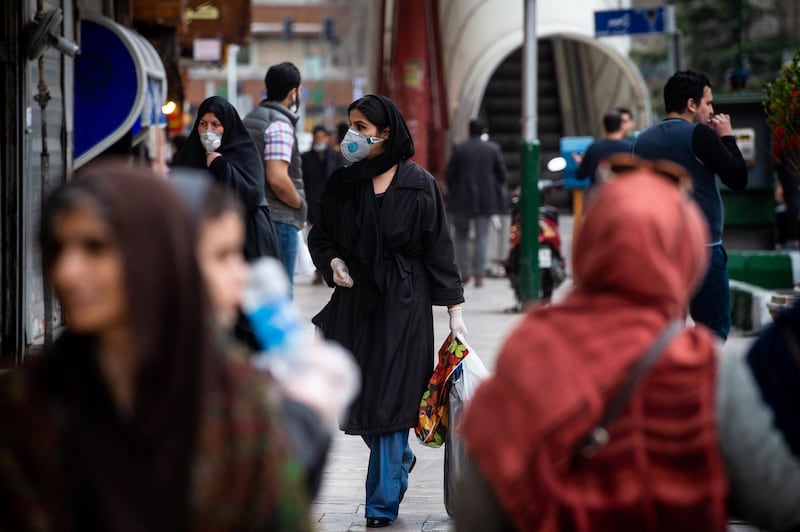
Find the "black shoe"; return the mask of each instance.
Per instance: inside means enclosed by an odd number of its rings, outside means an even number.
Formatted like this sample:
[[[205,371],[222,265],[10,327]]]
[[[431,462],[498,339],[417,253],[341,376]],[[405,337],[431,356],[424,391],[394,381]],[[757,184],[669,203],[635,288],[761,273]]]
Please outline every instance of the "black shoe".
[[[392,524],[392,520],[388,518],[380,517],[366,517],[366,528],[381,528],[389,526]]]

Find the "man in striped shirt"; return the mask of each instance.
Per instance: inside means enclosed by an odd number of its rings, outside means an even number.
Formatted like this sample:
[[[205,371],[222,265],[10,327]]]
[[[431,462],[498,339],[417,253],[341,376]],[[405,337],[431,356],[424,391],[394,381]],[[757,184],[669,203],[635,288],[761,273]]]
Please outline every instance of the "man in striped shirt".
[[[265,78],[267,97],[245,117],[244,123],[264,159],[266,179],[265,192],[269,202],[270,213],[277,230],[284,267],[292,285],[298,246],[298,232],[305,223],[307,209],[302,178],[302,165],[295,130],[298,117],[296,113],[300,103],[301,78],[298,68],[288,61],[268,68]]]

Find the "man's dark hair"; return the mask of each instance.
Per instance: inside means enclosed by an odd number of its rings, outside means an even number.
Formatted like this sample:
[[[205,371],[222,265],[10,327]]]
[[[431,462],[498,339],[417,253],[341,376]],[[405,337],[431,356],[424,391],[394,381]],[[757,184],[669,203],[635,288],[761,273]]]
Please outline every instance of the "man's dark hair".
[[[326,135],[330,135],[330,131],[322,125],[318,124],[318,125],[314,126],[312,130],[312,135],[316,135],[319,132],[325,133]]]
[[[619,131],[621,127],[622,123],[622,116],[620,112],[616,110],[614,110],[606,113],[603,117],[602,121],[604,130],[608,133],[613,133]]]
[[[633,118],[633,114],[629,108],[625,107],[616,107],[614,110],[618,112],[621,116],[626,114],[632,118]]]
[[[283,101],[291,90],[299,87],[301,80],[300,72],[296,66],[290,62],[284,62],[279,64],[271,66],[267,71],[265,77],[265,85],[267,92],[267,100],[272,101]]]
[[[486,130],[486,126],[481,122],[477,120],[471,120],[469,124],[469,133],[470,137],[474,137],[479,136]]]
[[[708,76],[691,71],[678,71],[669,78],[664,88],[664,95],[665,111],[668,113],[682,113],[686,111],[687,107],[687,100],[692,99],[699,105],[704,94],[705,87],[711,88],[711,84]]]

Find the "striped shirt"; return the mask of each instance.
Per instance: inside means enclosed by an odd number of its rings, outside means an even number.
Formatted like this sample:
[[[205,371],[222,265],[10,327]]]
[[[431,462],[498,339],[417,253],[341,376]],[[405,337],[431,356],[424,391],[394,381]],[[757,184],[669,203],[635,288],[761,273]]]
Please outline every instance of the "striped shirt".
[[[292,158],[292,151],[294,140],[294,131],[290,125],[280,120],[274,120],[264,132],[264,160],[281,160],[291,164]]]

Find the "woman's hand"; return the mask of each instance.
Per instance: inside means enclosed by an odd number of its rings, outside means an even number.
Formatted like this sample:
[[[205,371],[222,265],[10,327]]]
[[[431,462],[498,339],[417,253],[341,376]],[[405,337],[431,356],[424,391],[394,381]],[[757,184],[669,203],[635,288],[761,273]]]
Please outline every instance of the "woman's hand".
[[[449,327],[451,332],[454,336],[458,333],[461,332],[465,337],[468,333],[467,329],[462,317],[462,309],[460,305],[456,305],[448,308],[449,320]]]
[[[333,280],[335,284],[342,287],[349,288],[353,286],[354,282],[349,273],[349,270],[345,262],[338,257],[331,260],[330,264],[333,274]]]
[[[221,156],[221,154],[220,153],[215,151],[216,152],[213,152],[207,153],[206,158],[206,162],[208,168],[211,164],[214,159]]]

